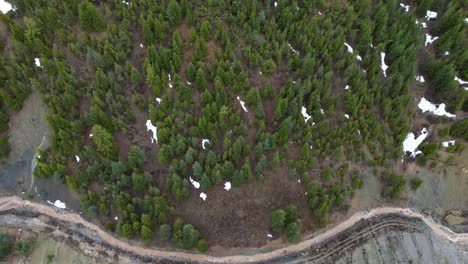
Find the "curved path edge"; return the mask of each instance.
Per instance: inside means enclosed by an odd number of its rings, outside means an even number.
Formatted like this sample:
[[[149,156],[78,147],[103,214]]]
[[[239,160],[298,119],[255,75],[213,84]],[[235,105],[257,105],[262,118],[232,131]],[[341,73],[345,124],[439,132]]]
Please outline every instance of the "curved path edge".
[[[260,262],[274,259],[282,256],[299,252],[310,248],[339,234],[352,227],[360,221],[391,214],[395,214],[405,217],[417,219],[421,221],[434,233],[454,243],[461,244],[468,244],[468,233],[456,233],[444,226],[435,222],[432,218],[426,216],[409,208],[385,207],[381,207],[366,211],[357,212],[346,220],[318,235],[294,245],[290,245],[267,252],[250,255],[236,255],[220,257],[187,252],[173,251],[166,251],[161,249],[151,248],[147,248],[121,240],[108,233],[95,224],[89,222],[76,213],[56,209],[50,206],[22,199],[16,196],[9,196],[7,197],[0,197],[0,213],[5,214],[11,211],[35,213],[37,215],[43,215],[51,218],[57,221],[61,221],[84,227],[95,233],[106,243],[110,246],[120,251],[124,251],[145,258],[155,258],[171,260],[176,260],[196,262],[221,263],[245,263]]]

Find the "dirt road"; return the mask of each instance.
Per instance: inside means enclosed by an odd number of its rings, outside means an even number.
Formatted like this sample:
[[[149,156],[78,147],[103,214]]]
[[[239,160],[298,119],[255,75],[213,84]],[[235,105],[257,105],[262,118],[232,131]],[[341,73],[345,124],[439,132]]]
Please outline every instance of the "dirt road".
[[[345,221],[329,230],[312,238],[295,245],[290,245],[286,247],[274,250],[269,252],[252,255],[238,255],[222,257],[216,257],[207,255],[185,252],[173,252],[143,247],[126,242],[118,239],[106,232],[96,225],[85,220],[78,214],[65,211],[59,211],[47,205],[27,201],[15,196],[9,196],[0,198],[0,212],[4,213],[13,210],[19,210],[25,212],[35,212],[59,221],[67,222],[81,226],[84,228],[96,233],[104,242],[120,251],[128,252],[138,256],[180,260],[195,262],[222,263],[243,263],[260,262],[285,255],[295,253],[309,248],[323,241],[333,237],[363,220],[377,217],[387,214],[394,214],[419,219],[425,223],[434,233],[454,243],[463,244],[468,244],[468,233],[458,234],[439,224],[419,213],[406,208],[398,208],[386,207],[378,208],[365,212],[358,212]]]

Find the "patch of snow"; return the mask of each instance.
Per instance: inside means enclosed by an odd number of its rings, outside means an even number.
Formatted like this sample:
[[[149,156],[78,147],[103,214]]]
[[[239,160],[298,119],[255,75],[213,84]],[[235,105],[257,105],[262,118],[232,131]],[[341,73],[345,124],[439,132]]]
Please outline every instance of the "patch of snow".
[[[348,114],[344,114],[345,118],[349,119],[349,115]]]
[[[116,222],[118,220],[118,216],[115,216],[114,219]]]
[[[347,48],[349,53],[353,53],[354,50],[353,49],[349,44],[345,42],[344,44]]]
[[[358,132],[359,136],[361,136],[361,132],[358,128]]]
[[[456,76],[454,80],[456,81],[461,85],[468,84],[468,81],[465,81],[457,77]]]
[[[425,42],[425,46],[429,45],[427,44],[432,44],[433,42],[439,38],[440,37],[433,37],[430,35],[426,33]]]
[[[311,120],[311,116],[307,114],[307,110],[303,105],[301,111],[301,112],[304,118],[305,122],[307,122],[310,118]]]
[[[428,10],[427,10],[425,18],[429,20],[433,18],[436,18],[437,16],[437,12],[432,11]]]
[[[241,100],[239,96],[237,96],[237,99],[241,105],[241,106],[244,111],[244,112],[248,112],[248,110],[245,106],[245,102]]]
[[[200,187],[200,183],[194,180],[190,177],[189,178],[189,179],[194,188],[199,189]]]
[[[12,10],[15,11],[16,8],[14,7],[9,3],[4,0],[0,0],[0,11],[4,14],[5,14]]]
[[[202,148],[205,149],[206,149],[205,145],[206,143],[210,144],[210,140],[208,139],[202,139]]]
[[[296,180],[299,182],[297,183],[301,183],[301,180],[300,179]]]
[[[47,199],[47,203],[48,203],[55,206],[55,207],[59,208],[64,209],[66,208],[66,204],[62,202],[59,200],[57,200],[53,203],[48,200]]]
[[[262,75],[263,75],[262,71],[259,71],[259,74]]]
[[[427,23],[426,22],[422,22],[421,24],[422,28],[427,28]]]
[[[319,10],[318,14],[321,16],[323,15]]]
[[[43,66],[42,66],[39,58],[35,58],[35,64],[38,68],[39,67],[43,68]]]
[[[451,141],[446,141],[442,142],[442,145],[445,147],[447,147],[451,145],[455,145],[455,140],[449,140]]]
[[[426,128],[423,128],[420,135],[416,138],[414,134],[412,132],[408,133],[408,134],[403,142],[403,149],[404,153],[409,152],[411,153],[411,157],[414,157],[419,154],[423,152],[417,150],[418,146],[425,140],[428,135],[428,132]]]
[[[322,116],[324,114],[324,110],[322,108],[320,109]]]
[[[77,155],[75,155],[75,158],[78,163],[80,162],[80,157]]]
[[[373,44],[371,42],[370,47],[373,48],[374,48]]]
[[[464,21],[466,23],[468,23],[468,18],[465,18]]]
[[[148,119],[146,123],[147,131],[151,131],[152,132],[151,143],[155,143],[159,142],[157,140],[157,127],[152,124],[151,120]]]
[[[226,182],[224,185],[224,189],[227,191],[229,191],[231,188],[231,183],[230,182]]]
[[[356,58],[358,61],[362,61],[362,57],[359,55],[357,55]]]
[[[91,132],[89,135],[89,138],[92,138],[93,136],[93,134]]]
[[[188,85],[191,85],[191,82],[187,80],[188,81],[186,81]]]
[[[300,53],[292,47],[290,43],[288,43],[290,49],[294,52],[298,54]]]
[[[347,90],[350,88],[349,85],[346,85],[344,89]]]
[[[426,99],[423,97],[418,104],[418,106],[422,111],[423,113],[429,111],[438,116],[446,116],[451,118],[456,117],[456,115],[446,112],[445,107],[447,106],[443,103],[437,105],[430,102]]]
[[[144,46],[141,42],[140,44],[140,47],[143,48],[144,48]]]
[[[310,145],[310,149],[313,149],[313,147],[314,146]]]
[[[387,77],[386,72],[387,68],[388,70],[388,65],[385,64],[385,56],[386,56],[385,52],[381,52],[381,68],[383,72],[384,77]]]
[[[447,51],[445,51],[444,54],[446,56],[448,56],[450,53]]]
[[[159,105],[161,102],[161,98],[157,97],[156,100],[158,103]]]
[[[277,6],[277,2],[274,2],[274,6],[276,9]]]
[[[409,12],[409,8],[410,6],[409,5],[405,5],[402,3],[400,3],[400,6],[405,9],[405,12]]]
[[[206,194],[202,192],[201,194],[200,192],[200,198],[204,201],[206,201],[207,197],[207,195]]]
[[[272,234],[267,234],[267,237],[272,238],[273,237]]]
[[[171,89],[173,87],[172,84],[171,74],[169,72],[168,75],[168,84]]]
[[[128,1],[122,0],[122,3],[128,5],[131,3]]]
[[[423,76],[419,75],[417,76],[415,76],[416,81],[423,83],[425,82],[425,80]]]

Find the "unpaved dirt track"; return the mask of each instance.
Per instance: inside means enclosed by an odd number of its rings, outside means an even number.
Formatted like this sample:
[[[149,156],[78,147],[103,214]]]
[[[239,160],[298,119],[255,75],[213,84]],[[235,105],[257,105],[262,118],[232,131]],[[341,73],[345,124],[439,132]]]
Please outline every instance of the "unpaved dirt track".
[[[434,234],[455,243],[464,245],[468,244],[468,233],[458,234],[419,213],[406,208],[383,207],[364,212],[358,212],[345,221],[319,235],[297,244],[288,246],[268,252],[251,255],[238,255],[221,257],[185,252],[173,252],[142,247],[117,239],[96,225],[85,220],[78,214],[65,211],[59,211],[47,205],[27,201],[15,196],[0,197],[0,213],[5,216],[10,212],[27,215],[35,219],[40,215],[48,217],[57,222],[72,224],[80,229],[88,229],[90,233],[95,233],[102,242],[120,252],[131,254],[138,258],[149,260],[154,259],[165,260],[169,263],[174,262],[223,263],[234,263],[275,262],[285,256],[293,254],[303,255],[308,254],[313,250],[319,251],[319,247],[323,241],[331,240],[335,237],[343,236],[343,232],[354,227],[360,223],[367,221],[372,223],[359,231],[357,235],[349,236],[349,243],[360,238],[359,234],[365,234],[367,228],[369,232],[374,232],[380,228],[396,227],[416,230],[426,228],[430,229]],[[324,250],[309,260],[320,261],[330,256],[338,249],[347,247],[348,243],[340,238],[336,243],[336,247],[332,250]],[[394,215],[386,220],[379,221],[379,217]],[[415,219],[415,225],[406,219]]]

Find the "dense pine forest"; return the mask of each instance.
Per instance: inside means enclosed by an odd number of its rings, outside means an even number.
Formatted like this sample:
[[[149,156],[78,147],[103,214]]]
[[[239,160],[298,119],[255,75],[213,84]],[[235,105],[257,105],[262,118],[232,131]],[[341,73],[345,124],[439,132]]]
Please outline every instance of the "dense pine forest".
[[[439,150],[459,154],[468,139],[468,119],[463,118],[468,110],[468,51],[466,2],[459,0],[384,1],[358,0],[345,1],[161,0],[82,0],[11,0],[14,10],[1,15],[0,42],[1,53],[0,64],[0,156],[9,159],[8,129],[9,116],[20,110],[31,91],[38,91],[49,109],[47,121],[52,131],[50,148],[39,149],[35,177],[58,177],[80,196],[83,213],[86,217],[98,219],[106,229],[125,238],[205,252],[214,240],[211,231],[197,221],[192,221],[191,215],[202,214],[204,209],[190,209],[190,205],[210,206],[211,192],[218,191],[216,199],[247,187],[253,197],[257,189],[275,202],[258,205],[266,210],[260,212],[241,206],[243,199],[226,200],[226,213],[221,217],[215,217],[216,212],[207,213],[203,221],[214,227],[239,224],[234,219],[259,213],[277,234],[282,234],[292,243],[300,241],[302,233],[326,226],[332,211],[345,210],[355,191],[367,185],[361,176],[363,167],[371,168],[382,184],[382,196],[395,200],[406,188],[416,189],[424,179],[408,179],[401,170],[393,170],[397,164],[415,162],[421,166],[431,166]],[[422,126],[442,140],[457,139],[445,149],[438,140],[426,139],[413,154],[407,153],[403,143],[413,131],[419,138]],[[456,114],[456,118],[431,114],[429,125],[421,120],[422,113],[417,104],[423,96],[435,104],[445,103],[447,112]]]

